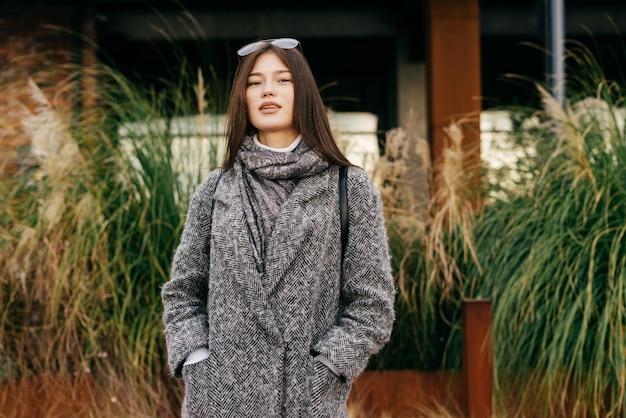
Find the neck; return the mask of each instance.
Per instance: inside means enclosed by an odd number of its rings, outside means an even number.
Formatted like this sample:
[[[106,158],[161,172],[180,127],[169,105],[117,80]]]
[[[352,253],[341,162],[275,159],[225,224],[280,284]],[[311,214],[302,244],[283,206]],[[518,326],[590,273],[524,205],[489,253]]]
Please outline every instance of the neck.
[[[298,133],[292,130],[293,131],[271,132],[258,132],[257,136],[260,143],[269,147],[276,148],[285,148],[292,144],[293,141],[298,137]]]

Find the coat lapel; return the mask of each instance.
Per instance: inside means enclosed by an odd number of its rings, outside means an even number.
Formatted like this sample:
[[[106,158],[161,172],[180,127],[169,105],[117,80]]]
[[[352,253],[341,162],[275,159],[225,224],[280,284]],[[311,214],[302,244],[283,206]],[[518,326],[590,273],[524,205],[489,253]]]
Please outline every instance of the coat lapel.
[[[247,302],[263,329],[270,335],[276,338],[278,343],[283,339],[278,329],[273,312],[268,303],[267,295],[263,281],[263,274],[256,270],[251,244],[246,225],[239,189],[233,171],[230,176],[224,176],[222,185],[217,190],[215,194],[214,221],[221,224],[225,230],[219,235],[230,239],[213,239],[212,244],[225,264],[228,271],[240,290],[242,296]],[[229,277],[218,277],[217,280],[229,280]]]
[[[332,195],[329,185],[329,170],[325,170],[324,174],[309,177],[301,179],[282,206],[280,213],[275,222],[273,232],[268,244],[266,255],[266,271],[262,280],[267,295],[271,295],[275,287],[284,277],[286,272],[296,257],[304,253],[302,249],[303,245],[311,245],[311,235],[315,235],[319,226],[306,211],[306,204],[314,199],[329,200]],[[323,203],[315,206],[318,210],[322,210],[329,205]],[[317,256],[319,252],[312,251],[309,247],[306,253],[312,253]],[[318,217],[322,214],[316,213],[314,216]]]

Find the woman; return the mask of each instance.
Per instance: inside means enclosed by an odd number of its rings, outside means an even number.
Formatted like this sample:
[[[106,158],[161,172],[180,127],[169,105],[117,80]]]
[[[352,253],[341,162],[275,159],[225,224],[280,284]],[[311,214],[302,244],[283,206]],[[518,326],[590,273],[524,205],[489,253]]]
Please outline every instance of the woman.
[[[352,383],[367,365],[368,359],[388,341],[392,329],[394,292],[385,228],[379,195],[362,168],[351,166],[334,142],[324,106],[309,66],[293,38],[259,41],[241,48],[227,113],[227,151],[222,169],[211,172],[195,192],[189,207],[181,240],[174,257],[170,280],[163,286],[164,319],[169,365],[174,376],[185,380],[185,396],[182,409],[183,417],[346,417],[346,401]],[[346,248],[342,256],[338,180],[339,166],[348,166],[347,183],[349,230]]]

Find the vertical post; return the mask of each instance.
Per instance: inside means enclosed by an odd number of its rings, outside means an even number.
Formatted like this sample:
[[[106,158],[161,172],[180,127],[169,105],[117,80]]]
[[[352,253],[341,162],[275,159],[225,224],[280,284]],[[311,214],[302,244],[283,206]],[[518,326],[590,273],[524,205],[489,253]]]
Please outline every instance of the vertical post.
[[[555,100],[563,107],[565,103],[565,78],[564,55],[565,29],[565,15],[564,0],[538,0],[543,2],[543,10],[540,16],[540,20],[542,23],[542,36],[548,54],[545,61],[545,72]]]
[[[565,82],[564,55],[565,19],[564,0],[551,0],[551,23],[552,28],[551,32],[552,70],[554,74],[553,87],[556,101],[563,106],[565,98]]]
[[[463,124],[463,146],[473,151],[465,158],[468,166],[475,165],[480,162],[480,131],[479,116],[482,109],[480,39],[480,13],[479,0],[427,0],[427,62],[428,114],[428,133],[431,146],[432,158],[435,163],[439,160],[448,142],[444,129],[453,121],[470,116],[471,122]],[[438,175],[436,163],[434,176]]]
[[[492,411],[493,375],[492,342],[490,329],[491,325],[491,301],[486,299],[464,299],[462,305],[462,322],[463,370],[465,401],[465,413],[468,418],[490,418]]]

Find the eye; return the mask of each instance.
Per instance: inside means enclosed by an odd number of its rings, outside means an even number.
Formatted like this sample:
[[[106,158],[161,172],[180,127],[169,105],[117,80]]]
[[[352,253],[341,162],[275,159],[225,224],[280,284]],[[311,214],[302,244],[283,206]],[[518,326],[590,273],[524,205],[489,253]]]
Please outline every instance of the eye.
[[[249,80],[247,84],[247,86],[256,86],[261,84],[261,82],[257,80]]]
[[[285,84],[283,83],[287,83],[291,82],[291,79],[289,78],[282,78],[278,80],[280,81],[278,82]]]

